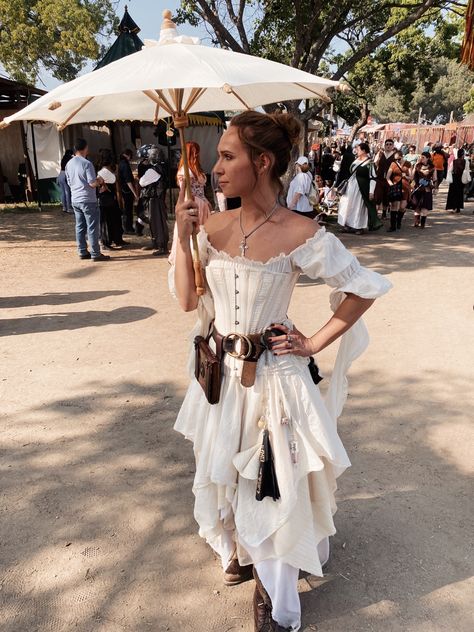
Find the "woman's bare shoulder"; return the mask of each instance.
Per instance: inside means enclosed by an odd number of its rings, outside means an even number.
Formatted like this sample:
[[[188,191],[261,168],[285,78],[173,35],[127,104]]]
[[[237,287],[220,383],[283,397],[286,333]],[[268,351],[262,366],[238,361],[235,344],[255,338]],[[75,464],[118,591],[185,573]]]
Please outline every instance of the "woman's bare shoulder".
[[[204,228],[208,235],[210,235],[215,232],[231,225],[236,219],[238,217],[237,213],[238,209],[234,210],[218,212],[210,214],[204,225]]]
[[[305,217],[287,209],[282,209],[282,228],[288,230],[288,234],[291,235],[291,239],[298,245],[304,242],[315,235],[321,227],[319,225],[313,218]]]

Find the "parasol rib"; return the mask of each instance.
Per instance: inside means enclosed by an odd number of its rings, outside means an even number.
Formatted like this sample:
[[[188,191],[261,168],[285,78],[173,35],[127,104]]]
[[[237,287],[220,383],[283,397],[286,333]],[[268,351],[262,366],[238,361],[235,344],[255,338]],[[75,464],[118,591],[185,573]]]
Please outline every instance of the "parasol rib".
[[[172,116],[174,112],[175,111],[173,107],[169,102],[165,96],[162,90],[156,90],[156,94],[158,95],[162,102],[162,103],[166,105],[167,112],[168,110]]]
[[[174,103],[174,105],[173,110],[176,115],[180,112],[179,101],[179,90],[175,89],[169,89],[169,94],[172,99]]]
[[[299,83],[294,83],[294,85],[306,90],[317,97],[319,99],[323,100],[330,103],[331,99],[325,94],[321,94]]]
[[[189,95],[188,99],[184,107],[184,111],[187,112],[188,112],[190,105],[189,105],[192,100],[197,92],[199,92],[199,88],[192,88]]]
[[[191,92],[187,102],[184,108],[185,113],[186,111],[187,113],[190,109],[199,99],[206,91],[206,89],[204,88],[201,88],[197,89],[193,89]]]
[[[61,131],[65,128],[74,117],[95,97],[92,96],[87,99],[77,108],[67,117],[65,121],[58,125],[58,130]]]
[[[248,110],[252,109],[235,91],[234,89],[226,84],[227,85],[223,88],[226,93],[231,94],[237,98],[240,103]]]
[[[150,90],[145,90],[147,91],[141,91],[156,104],[161,107],[172,116],[173,114],[173,110],[171,106],[165,104],[157,95],[154,91]]]

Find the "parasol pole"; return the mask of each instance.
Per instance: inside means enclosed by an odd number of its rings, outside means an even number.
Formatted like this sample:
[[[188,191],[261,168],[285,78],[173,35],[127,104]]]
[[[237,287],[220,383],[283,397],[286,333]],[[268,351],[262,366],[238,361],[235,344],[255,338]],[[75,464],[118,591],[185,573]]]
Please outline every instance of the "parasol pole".
[[[204,90],[200,88],[193,88],[188,98],[187,102],[183,106],[184,92],[183,88],[169,90],[169,94],[174,102],[172,106],[162,90],[156,90],[154,95],[152,91],[144,91],[146,95],[152,99],[172,115],[174,127],[178,130],[183,160],[183,166],[185,182],[185,200],[192,200],[191,179],[190,175],[184,130],[189,124],[187,113],[192,106],[199,98],[203,94]],[[194,274],[197,295],[202,296],[205,292],[204,278],[199,253],[196,228],[192,234],[192,254]],[[177,35],[176,26],[172,19],[172,13],[169,9],[163,11],[163,21],[160,33],[160,42],[169,40]]]
[[[189,120],[186,114],[180,113],[175,113],[173,117],[174,128],[178,130],[180,140],[182,159],[183,157],[183,166],[185,182],[185,200],[192,200],[193,198],[191,187],[191,180],[187,153],[184,129],[189,124]],[[194,275],[197,295],[201,296],[205,294],[204,279],[199,253],[199,249],[196,229],[194,229],[192,235],[192,252]]]
[[[156,90],[144,90],[143,93],[172,116],[174,128],[178,130],[180,141],[183,160],[183,167],[185,182],[185,200],[192,200],[193,198],[191,187],[191,182],[184,130],[189,124],[189,120],[187,114],[188,110],[204,91],[201,89],[193,89],[189,100],[183,108],[184,89],[173,89],[169,91],[171,97],[174,102],[172,105],[162,90]],[[199,253],[196,229],[192,235],[192,253],[196,292],[199,297],[205,294],[205,289],[204,278]]]

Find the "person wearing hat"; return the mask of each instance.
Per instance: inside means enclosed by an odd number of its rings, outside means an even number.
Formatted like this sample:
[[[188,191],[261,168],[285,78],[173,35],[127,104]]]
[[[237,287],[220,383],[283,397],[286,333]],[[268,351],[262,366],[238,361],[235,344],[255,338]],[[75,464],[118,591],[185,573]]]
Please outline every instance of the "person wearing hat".
[[[139,181],[140,187],[140,196],[143,201],[144,216],[142,217],[142,221],[148,222],[152,240],[151,249],[154,249],[153,256],[159,256],[168,255],[169,231],[167,221],[167,211],[164,196],[166,190],[164,180],[165,169],[163,166],[163,161],[162,152],[155,146],[150,146],[146,154],[148,162],[148,166]],[[147,250],[151,247],[145,247]]]
[[[304,156],[300,156],[295,163],[296,167],[296,174],[290,183],[287,196],[287,208],[297,213],[313,219],[316,217],[317,213],[314,209],[308,197],[311,191],[312,185],[312,176],[309,170],[309,163],[308,158]]]

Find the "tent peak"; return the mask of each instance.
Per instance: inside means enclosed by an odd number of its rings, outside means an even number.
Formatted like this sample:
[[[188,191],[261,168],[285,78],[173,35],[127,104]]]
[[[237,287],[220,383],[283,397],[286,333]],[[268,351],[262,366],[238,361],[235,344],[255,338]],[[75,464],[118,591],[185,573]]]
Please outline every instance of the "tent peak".
[[[139,33],[141,29],[134,21],[131,17],[128,11],[128,6],[125,4],[124,15],[119,25],[118,29],[118,33]]]

